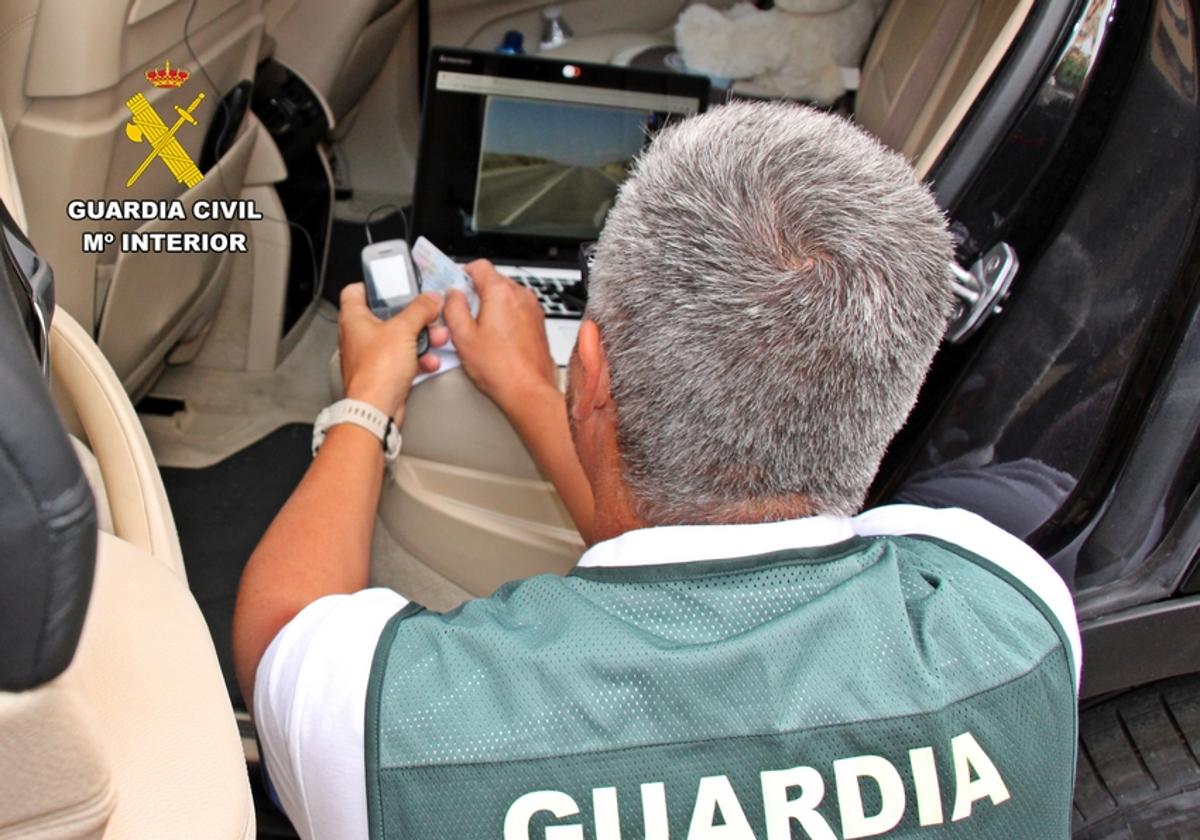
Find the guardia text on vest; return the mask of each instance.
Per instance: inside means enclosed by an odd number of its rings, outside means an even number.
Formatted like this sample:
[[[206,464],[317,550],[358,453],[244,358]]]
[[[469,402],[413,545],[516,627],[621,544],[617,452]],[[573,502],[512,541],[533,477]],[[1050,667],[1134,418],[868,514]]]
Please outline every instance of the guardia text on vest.
[[[944,805],[951,804],[949,819],[952,823],[969,818],[977,802],[987,798],[994,807],[1010,800],[1010,792],[995,765],[970,731],[950,739],[954,784],[953,798],[944,801],[940,788],[933,747],[925,746],[909,750],[907,772],[916,803],[908,803],[902,771],[880,755],[859,755],[832,762],[834,789],[841,830],[840,835],[817,809],[826,795],[826,779],[814,767],[802,766],[761,772],[758,780],[762,792],[764,837],[756,835],[727,775],[710,776],[699,779],[686,835],[669,825],[666,785],[662,782],[647,782],[640,785],[645,840],[790,840],[794,823],[813,840],[847,840],[885,835],[901,823],[909,806],[914,805],[920,826],[942,825],[946,820]],[[541,790],[522,795],[509,806],[504,823],[504,840],[582,840],[585,836],[577,800],[559,790]],[[621,840],[617,787],[598,787],[590,792],[596,840]],[[531,837],[530,826],[534,816],[544,811],[565,822],[546,828],[541,837]],[[862,783],[866,780],[878,787],[880,805],[876,813],[865,813]]]

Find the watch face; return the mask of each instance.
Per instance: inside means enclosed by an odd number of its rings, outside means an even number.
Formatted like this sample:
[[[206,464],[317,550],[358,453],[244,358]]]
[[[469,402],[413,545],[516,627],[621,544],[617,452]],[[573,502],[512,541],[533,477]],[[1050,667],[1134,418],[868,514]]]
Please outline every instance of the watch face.
[[[385,452],[385,460],[392,462],[398,457],[401,445],[401,436],[400,431],[393,419],[389,417],[383,443]]]

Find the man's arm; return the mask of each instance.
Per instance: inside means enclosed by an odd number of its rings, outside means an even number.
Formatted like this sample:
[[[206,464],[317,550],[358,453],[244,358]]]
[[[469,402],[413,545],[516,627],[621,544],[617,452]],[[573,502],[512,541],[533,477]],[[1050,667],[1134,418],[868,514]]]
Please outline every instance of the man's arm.
[[[557,368],[549,352],[542,310],[534,294],[498,273],[490,262],[479,260],[467,266],[480,298],[479,320],[471,317],[465,296],[457,291],[449,293],[444,315],[464,369],[478,388],[501,408],[541,469],[556,488],[584,541],[592,543],[594,510],[592,489],[576,454],[570,431],[566,401],[558,386]]]
[[[565,398],[556,385],[546,389],[530,389],[503,409],[543,473],[553,484],[584,541],[590,546],[594,541],[594,501],[591,487],[581,466],[571,437]]]
[[[233,621],[233,650],[237,676],[248,707],[253,701],[256,670],[266,648],[282,627],[313,601],[330,594],[355,592],[367,587],[372,530],[382,486],[383,452],[378,438],[352,423],[332,427],[311,466],[252,554],[241,579]],[[422,295],[396,317],[381,323],[367,308],[363,286],[357,283],[344,289],[339,320],[339,341],[347,397],[364,401],[400,420],[413,377],[419,369],[436,370],[437,357],[416,358],[417,335],[438,316],[440,301],[436,295]],[[445,329],[431,328],[431,343],[436,346],[447,342]]]

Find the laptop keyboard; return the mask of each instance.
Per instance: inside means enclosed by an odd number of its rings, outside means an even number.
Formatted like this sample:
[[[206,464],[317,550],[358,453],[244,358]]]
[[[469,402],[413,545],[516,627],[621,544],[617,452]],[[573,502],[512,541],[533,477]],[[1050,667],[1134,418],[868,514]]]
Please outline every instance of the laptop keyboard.
[[[547,317],[567,318],[581,319],[585,302],[579,270],[546,268],[523,266],[497,266],[498,271],[531,290],[536,294],[544,312]]]

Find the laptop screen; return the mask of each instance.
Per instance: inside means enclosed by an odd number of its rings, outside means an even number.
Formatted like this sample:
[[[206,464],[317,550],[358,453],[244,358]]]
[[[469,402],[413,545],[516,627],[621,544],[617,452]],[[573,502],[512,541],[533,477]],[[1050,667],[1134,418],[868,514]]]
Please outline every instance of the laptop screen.
[[[414,230],[456,258],[487,257],[496,261],[538,264],[573,264],[579,244],[595,239],[636,156],[663,125],[703,110],[708,92],[707,78],[530,57],[437,48],[431,53],[414,208]]]

